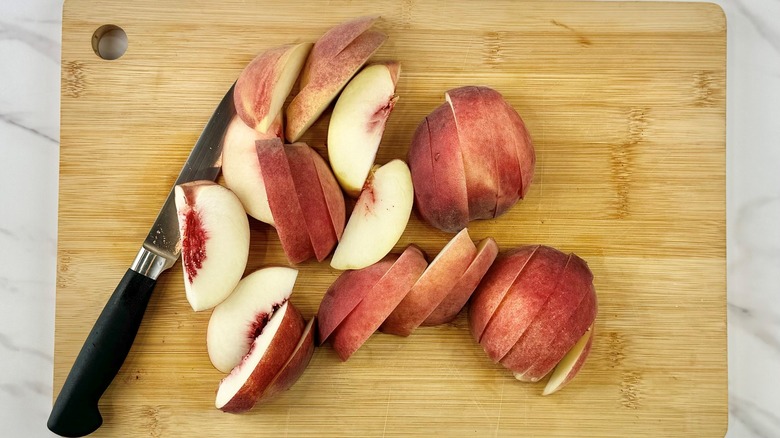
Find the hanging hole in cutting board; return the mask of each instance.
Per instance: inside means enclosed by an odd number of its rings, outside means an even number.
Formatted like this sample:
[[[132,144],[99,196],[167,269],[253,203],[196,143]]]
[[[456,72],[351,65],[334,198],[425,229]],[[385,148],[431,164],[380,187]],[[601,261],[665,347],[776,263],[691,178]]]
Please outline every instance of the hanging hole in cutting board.
[[[127,35],[123,29],[115,25],[103,25],[96,30],[92,37],[92,46],[95,53],[101,58],[105,60],[114,60],[119,58],[126,52],[128,45]]]

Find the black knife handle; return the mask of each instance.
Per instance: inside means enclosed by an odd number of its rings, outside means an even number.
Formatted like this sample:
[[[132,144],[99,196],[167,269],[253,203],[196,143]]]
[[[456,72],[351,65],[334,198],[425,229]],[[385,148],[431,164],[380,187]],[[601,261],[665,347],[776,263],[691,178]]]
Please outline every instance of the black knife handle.
[[[49,430],[59,435],[67,437],[80,437],[92,433],[101,426],[103,420],[98,408],[98,401],[120,369],[132,345],[137,333],[156,281],[132,270],[128,269],[98,318],[73,365],[57,398],[47,423]]]

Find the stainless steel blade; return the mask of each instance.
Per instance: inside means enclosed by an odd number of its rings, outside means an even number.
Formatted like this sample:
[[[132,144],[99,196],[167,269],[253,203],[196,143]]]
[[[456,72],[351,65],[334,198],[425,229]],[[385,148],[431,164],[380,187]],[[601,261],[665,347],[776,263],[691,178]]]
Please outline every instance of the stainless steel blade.
[[[174,185],[197,180],[216,180],[221,168],[221,157],[223,137],[232,117],[236,113],[233,101],[233,86],[231,86],[207,123],[183,167]],[[160,273],[172,266],[179,257],[181,249],[176,209],[174,201],[174,191],[172,187],[135,260],[130,269],[155,280]]]

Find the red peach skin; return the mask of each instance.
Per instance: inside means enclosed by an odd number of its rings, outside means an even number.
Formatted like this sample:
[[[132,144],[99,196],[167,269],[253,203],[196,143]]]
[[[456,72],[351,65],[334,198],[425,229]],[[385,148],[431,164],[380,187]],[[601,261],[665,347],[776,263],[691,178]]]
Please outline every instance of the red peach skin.
[[[270,49],[254,58],[245,68],[240,75],[235,85],[234,94],[234,103],[237,115],[245,124],[261,133],[275,133],[281,129],[281,113],[281,108],[295,81],[312,46],[311,43],[285,45]]]
[[[304,143],[298,143],[284,146],[284,150],[287,156],[288,162],[312,247],[318,261],[322,261],[330,254],[337,242],[337,237],[333,227],[331,218],[324,194],[318,179],[318,173],[310,154],[314,152]]]
[[[552,379],[556,378],[556,373],[551,374],[551,381],[548,382],[543,392],[543,395],[550,395],[565,387],[578,374],[585,362],[590,352],[595,334],[595,327],[590,327],[591,332],[586,344],[577,357],[575,362],[568,371],[563,379],[556,385]]]
[[[438,229],[449,232],[456,232],[466,227],[469,220],[469,204],[466,186],[466,177],[457,129],[452,109],[446,102],[437,108],[421,122],[416,131],[408,154],[408,158],[414,184],[417,210],[424,220]]]
[[[516,136],[522,135],[511,122],[508,111],[514,112],[499,92],[487,87],[476,87],[486,107],[491,108],[491,112],[483,114],[483,118],[490,117],[493,121],[495,128],[491,130],[491,136],[484,139],[492,141],[494,154],[496,158],[496,168],[498,183],[496,206],[494,217],[498,217],[514,205],[520,198],[522,190],[522,167],[518,160]]]
[[[587,331],[593,324],[597,315],[597,305],[595,291],[591,285],[590,290],[585,296],[578,308],[566,323],[564,327],[550,344],[544,350],[547,354],[539,359],[526,371],[520,375],[516,376],[519,380],[535,382],[541,379],[554,369],[555,367],[567,353]]]
[[[371,291],[376,283],[385,275],[398,258],[398,256],[391,254],[371,266],[358,270],[344,271],[328,289],[321,302],[318,310],[319,344],[323,344],[333,332]]]
[[[290,263],[295,264],[302,262],[312,257],[314,253],[298,196],[290,196],[296,193],[295,185],[283,145],[279,138],[263,140],[257,140],[256,145],[261,170],[266,186],[269,204],[283,249]]]
[[[293,352],[280,371],[269,384],[258,402],[266,402],[271,400],[294,385],[308,366],[314,353],[315,347],[314,342],[316,329],[315,318],[312,318],[306,325],[299,341]]]
[[[485,328],[517,277],[523,270],[528,261],[541,245],[517,247],[498,257],[480,283],[472,296],[469,311],[470,330],[474,340],[479,343],[483,335]]]
[[[476,256],[476,248],[469,236],[468,229],[464,228],[446,245],[428,267],[401,302],[383,323],[381,327],[381,332],[403,336],[409,336],[435,310],[453,288]]]
[[[477,247],[477,253],[474,260],[442,302],[438,306],[427,318],[422,325],[425,326],[433,326],[447,323],[455,319],[460,311],[466,304],[480,282],[494,261],[497,256],[499,249],[494,239],[489,237],[481,241]]]
[[[346,221],[346,210],[344,196],[338,183],[329,166],[319,154],[310,148],[310,156],[313,161],[316,168],[319,182],[322,191],[330,214],[331,222],[333,228],[336,234],[337,240],[340,240],[344,230]]]
[[[540,354],[564,328],[567,322],[575,312],[586,295],[592,292],[592,275],[584,260],[573,254],[562,276],[557,289],[550,297],[545,305],[538,313],[535,319],[507,354],[501,361],[504,366],[514,372],[522,374],[529,370],[538,359]]]
[[[362,18],[336,26],[318,40],[311,52],[302,73],[300,91],[287,107],[285,132],[287,139],[291,142],[297,141],[325,110],[350,79],[387,39],[387,34],[367,29],[373,24],[374,18]]]
[[[231,399],[219,409],[225,412],[238,413],[251,409],[256,403],[273,379],[287,362],[298,344],[304,329],[304,321],[297,309],[288,302],[288,308],[279,327],[272,340],[259,362],[241,388],[235,393]],[[243,365],[239,364],[233,372]],[[225,378],[231,378],[232,374]]]
[[[525,331],[533,329],[532,322],[541,317],[544,310],[549,308],[548,302],[560,290],[559,286],[569,258],[566,254],[549,247],[542,246],[535,253],[515,280],[508,292],[491,318],[482,335],[480,343],[487,354],[494,362],[498,362],[514,347]]]
[[[342,52],[357,38],[372,27],[377,20],[379,16],[363,16],[333,27],[320,37],[312,49],[301,74],[300,81],[300,88],[304,88],[309,83],[312,71],[318,71],[327,67],[329,61]]]
[[[492,110],[482,97],[478,87],[462,87],[446,92],[446,98],[452,108],[456,124],[465,173],[466,185],[468,194],[469,216],[470,220],[494,218],[496,214],[497,198],[499,191],[499,166],[504,164],[498,164],[493,129],[486,121],[486,115],[492,114]]]
[[[346,361],[380,326],[395,308],[404,298],[423,273],[427,265],[424,255],[417,247],[410,244],[393,265],[371,291],[345,319],[336,329],[332,336],[333,347],[342,361]]]

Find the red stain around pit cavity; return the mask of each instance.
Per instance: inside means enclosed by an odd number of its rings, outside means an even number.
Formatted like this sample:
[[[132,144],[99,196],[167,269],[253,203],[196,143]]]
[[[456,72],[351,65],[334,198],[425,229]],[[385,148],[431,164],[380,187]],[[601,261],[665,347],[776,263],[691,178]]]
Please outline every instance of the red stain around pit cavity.
[[[388,99],[387,103],[377,108],[372,116],[369,120],[367,126],[367,130],[369,133],[373,133],[377,130],[380,135],[384,131],[387,120],[395,105],[399,97],[394,95]]]
[[[198,272],[202,268],[203,262],[206,258],[205,243],[208,237],[202,225],[198,212],[190,207],[186,213],[185,220],[184,235],[182,241],[182,257],[188,280],[191,285]]]

